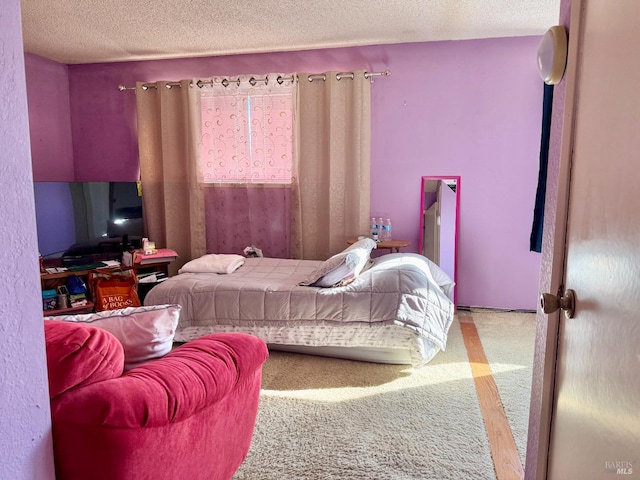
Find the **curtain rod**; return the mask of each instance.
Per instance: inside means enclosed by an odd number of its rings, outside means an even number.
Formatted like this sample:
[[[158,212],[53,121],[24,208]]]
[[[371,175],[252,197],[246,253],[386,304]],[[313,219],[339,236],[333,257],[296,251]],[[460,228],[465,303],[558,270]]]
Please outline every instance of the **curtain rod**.
[[[381,72],[367,72],[365,71],[363,75],[365,79],[370,79],[373,83],[373,77],[380,76],[388,76],[392,73],[388,69]],[[335,75],[337,80],[344,78],[354,79],[354,72],[339,72]],[[309,82],[316,80],[326,81],[326,74],[313,74],[308,77]],[[269,80],[268,77],[260,78],[250,77],[249,82],[252,86],[259,82],[263,82],[267,84]],[[141,88],[144,90],[159,88],[156,81],[151,83],[143,83]],[[240,84],[240,79],[230,79],[224,78],[221,83],[225,87],[232,83]],[[286,77],[278,76],[276,80],[280,85],[285,81],[299,80],[297,77]],[[211,85],[214,81],[198,80],[195,84],[200,88],[206,85]],[[131,90],[136,90],[136,86],[126,86],[121,84],[117,86],[120,91]],[[168,89],[174,87],[181,87],[181,82],[167,82],[165,86]],[[193,87],[195,83],[190,83],[190,86]]]

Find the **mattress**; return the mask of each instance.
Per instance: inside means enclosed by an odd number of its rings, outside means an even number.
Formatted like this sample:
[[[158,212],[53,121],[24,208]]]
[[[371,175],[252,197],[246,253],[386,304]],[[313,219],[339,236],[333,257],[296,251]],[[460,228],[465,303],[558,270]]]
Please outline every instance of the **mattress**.
[[[263,258],[247,258],[242,266],[230,274],[200,273],[183,273],[168,279],[151,290],[145,298],[145,305],[175,303],[183,306],[175,340],[186,341],[213,332],[243,332],[257,335],[272,346],[337,347],[403,351],[412,364],[421,365],[427,362],[440,350],[446,348],[447,334],[453,319],[453,304],[435,280],[431,270],[435,267],[417,254],[394,253],[375,258],[371,266],[351,283],[343,287],[323,288],[298,285],[323,262],[306,260]]]

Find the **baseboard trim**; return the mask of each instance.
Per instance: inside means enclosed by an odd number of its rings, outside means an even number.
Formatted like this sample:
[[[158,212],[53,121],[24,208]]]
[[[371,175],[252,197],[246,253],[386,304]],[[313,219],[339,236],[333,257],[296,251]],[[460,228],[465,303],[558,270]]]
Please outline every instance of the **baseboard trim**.
[[[536,310],[520,309],[506,309],[490,307],[468,306],[456,306],[458,311],[469,312],[496,312],[501,313],[499,312],[510,313],[537,313]]]

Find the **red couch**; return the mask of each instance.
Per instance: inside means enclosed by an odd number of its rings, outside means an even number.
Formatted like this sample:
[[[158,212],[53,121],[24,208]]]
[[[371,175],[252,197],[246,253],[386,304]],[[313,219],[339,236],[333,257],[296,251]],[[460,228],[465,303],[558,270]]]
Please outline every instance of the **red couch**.
[[[266,345],[256,337],[237,333],[208,335],[181,346],[163,357],[132,369],[123,374],[124,353],[120,342],[105,330],[73,323],[47,321],[45,331],[51,404],[56,475],[58,480],[130,480],[231,479],[248,452],[256,419],[261,381],[262,365],[268,356]]]

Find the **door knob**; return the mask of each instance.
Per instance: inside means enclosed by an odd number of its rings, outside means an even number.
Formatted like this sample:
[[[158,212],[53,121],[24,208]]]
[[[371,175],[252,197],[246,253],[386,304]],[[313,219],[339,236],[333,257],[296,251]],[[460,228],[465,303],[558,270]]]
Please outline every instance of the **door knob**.
[[[548,293],[541,294],[540,299],[540,304],[542,309],[545,314],[549,314],[561,309],[564,311],[566,318],[570,319],[574,317],[575,309],[575,292],[568,288],[563,296],[559,294],[555,296]]]

